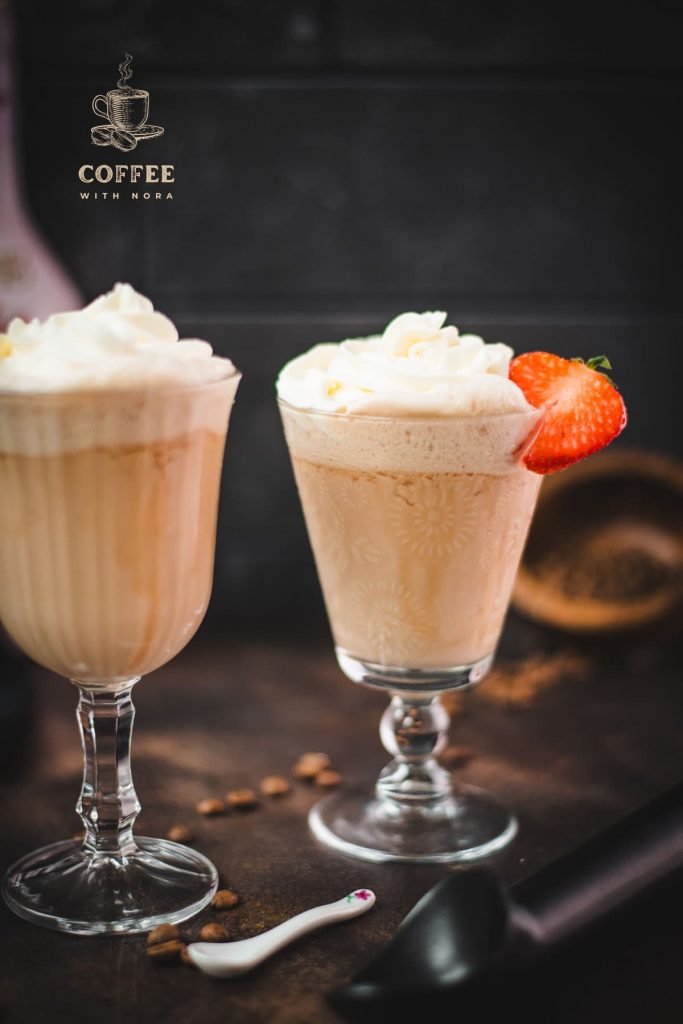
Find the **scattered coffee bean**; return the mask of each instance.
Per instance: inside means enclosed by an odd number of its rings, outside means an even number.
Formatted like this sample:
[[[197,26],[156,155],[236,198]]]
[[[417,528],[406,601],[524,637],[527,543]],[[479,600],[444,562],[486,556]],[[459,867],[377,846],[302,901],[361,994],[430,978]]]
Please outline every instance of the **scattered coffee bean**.
[[[458,767],[463,766],[469,762],[473,756],[474,752],[472,748],[460,745],[449,745],[440,756],[439,759],[443,765],[451,767]]]
[[[229,934],[226,928],[222,925],[216,922],[210,922],[203,926],[199,933],[199,939],[203,941],[218,942],[227,941],[229,938]]]
[[[246,810],[251,809],[256,806],[258,801],[256,794],[252,789],[246,788],[242,788],[229,791],[226,795],[226,799],[228,806],[241,810]]]
[[[315,776],[315,783],[320,786],[327,788],[331,788],[341,784],[343,777],[340,772],[330,769],[324,769]]]
[[[196,806],[197,812],[205,816],[215,816],[224,814],[226,811],[226,806],[222,800],[215,798],[208,798],[199,802]]]
[[[329,767],[330,763],[330,759],[326,754],[318,752],[314,753],[311,752],[301,755],[293,767],[293,773],[296,778],[312,781],[323,770]]]
[[[167,838],[175,842],[182,843],[188,843],[193,841],[195,837],[194,833],[187,826],[181,825],[174,825],[167,831]]]
[[[290,784],[283,776],[268,776],[261,780],[260,785],[260,791],[265,795],[271,797],[278,797],[284,795],[290,791]]]
[[[229,889],[221,889],[216,892],[211,902],[211,906],[219,910],[229,909],[235,906],[239,903],[239,897],[235,892]]]
[[[298,758],[298,763],[305,763],[312,766],[315,765],[321,770],[330,766],[330,759],[327,754],[320,752],[306,752]]]
[[[177,926],[173,924],[161,924],[148,933],[147,938],[147,945],[150,946],[179,938],[180,934]]]
[[[159,942],[149,946],[147,951],[149,957],[162,962],[177,960],[185,948],[185,944],[179,939],[171,939],[164,942]]]
[[[183,948],[180,953],[180,960],[185,964],[192,966],[196,966],[190,957],[187,946],[183,946]]]

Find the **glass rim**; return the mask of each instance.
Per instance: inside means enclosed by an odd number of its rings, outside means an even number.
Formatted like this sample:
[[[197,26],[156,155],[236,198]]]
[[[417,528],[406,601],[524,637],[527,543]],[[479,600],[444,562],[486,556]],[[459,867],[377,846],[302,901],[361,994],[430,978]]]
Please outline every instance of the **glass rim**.
[[[544,414],[543,408],[531,407],[527,410],[516,410],[500,413],[483,413],[454,415],[430,413],[424,415],[417,413],[390,415],[367,414],[362,412],[337,412],[297,407],[276,395],[276,400],[279,407],[287,411],[309,416],[318,416],[331,419],[374,422],[429,423],[447,423],[451,424],[455,422],[468,423],[486,421],[501,421],[505,419],[534,419]]]
[[[154,395],[182,394],[205,390],[243,376],[242,372],[233,364],[231,369],[219,377],[200,383],[189,383],[177,382],[158,385],[147,385],[94,387],[74,387],[55,390],[15,390],[0,388],[0,402],[7,400],[23,401],[29,399],[34,401],[57,400],[63,398],[91,398],[104,395],[124,398],[140,396],[148,397]]]

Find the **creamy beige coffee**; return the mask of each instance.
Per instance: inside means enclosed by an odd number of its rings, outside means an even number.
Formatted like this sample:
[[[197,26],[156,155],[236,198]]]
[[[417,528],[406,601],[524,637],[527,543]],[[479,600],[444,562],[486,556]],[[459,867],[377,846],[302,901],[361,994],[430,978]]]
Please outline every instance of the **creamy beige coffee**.
[[[382,337],[317,348],[289,364],[279,379],[281,410],[299,492],[335,642],[343,652],[363,661],[398,668],[443,669],[469,665],[491,655],[497,644],[541,480],[525,468],[520,457],[538,427],[539,417],[507,377],[510,350],[458,335],[456,330],[411,313],[393,322]]]
[[[379,664],[417,668],[466,666],[493,653],[498,640],[541,479],[521,470],[502,477],[452,473],[369,473],[320,465],[293,457],[295,474],[336,645],[358,658]]]
[[[106,298],[88,321],[87,310],[41,333],[36,325],[11,325],[6,344],[12,351],[0,363],[0,618],[14,640],[37,662],[78,681],[102,685],[144,674],[162,665],[184,647],[203,618],[211,592],[220,470],[229,414],[239,378],[229,361],[215,358],[205,342],[178,342],[176,330],[140,296],[126,292]]]
[[[166,398],[178,416],[178,430],[168,439],[128,441],[41,454],[0,451],[0,616],[10,635],[34,660],[69,678],[97,681],[123,679],[149,672],[166,662],[185,646],[204,616],[211,590],[218,490],[225,435],[221,430],[192,427],[192,409],[175,396]],[[55,441],[82,412],[84,396],[51,399],[50,415],[43,420]],[[89,400],[110,409],[120,396],[101,392]],[[0,400],[5,431],[13,431],[12,412]],[[136,417],[139,423],[151,413],[143,399]]]
[[[356,430],[345,435],[351,449],[344,460],[337,446],[331,446],[323,427],[335,417],[308,415],[284,408],[283,413],[297,483],[335,643],[352,656],[378,664],[414,668],[445,668],[471,664],[493,653],[498,640],[541,479],[525,469],[511,453],[534,429],[537,417],[515,414],[505,426],[485,419],[415,422],[400,430],[395,445],[382,446],[382,433],[396,425],[366,417],[354,419]],[[474,472],[481,441],[478,430],[486,428],[494,445],[504,445],[503,433],[511,435],[500,459],[483,449],[478,459],[489,458],[489,472]],[[469,444],[474,458],[467,460],[459,449]]]

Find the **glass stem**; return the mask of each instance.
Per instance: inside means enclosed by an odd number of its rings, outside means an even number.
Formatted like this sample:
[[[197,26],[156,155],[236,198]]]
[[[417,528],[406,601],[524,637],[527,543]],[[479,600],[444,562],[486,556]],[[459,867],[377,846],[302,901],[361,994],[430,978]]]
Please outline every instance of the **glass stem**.
[[[131,774],[130,751],[135,710],[131,697],[133,685],[139,680],[137,676],[115,690],[92,690],[77,684],[80,697],[77,712],[84,753],[84,768],[81,794],[76,808],[85,826],[84,848],[95,854],[123,857],[133,852],[136,848],[132,832],[134,822],[141,808],[136,795]]]
[[[437,696],[425,697],[405,695],[395,695],[383,716],[380,725],[380,735],[385,749],[394,757],[381,773],[376,786],[377,795],[380,800],[389,799],[402,806],[424,807],[437,805],[452,798],[453,790],[450,774],[438,764],[436,759],[447,743],[450,716]]]

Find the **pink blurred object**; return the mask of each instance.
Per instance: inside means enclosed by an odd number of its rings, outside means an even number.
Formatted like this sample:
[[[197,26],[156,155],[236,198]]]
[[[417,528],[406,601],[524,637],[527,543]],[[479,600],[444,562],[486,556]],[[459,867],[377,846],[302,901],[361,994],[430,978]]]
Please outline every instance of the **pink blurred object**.
[[[79,293],[32,221],[23,200],[19,173],[14,122],[16,107],[13,84],[13,35],[9,8],[0,1],[0,331],[5,330],[9,321],[16,316],[28,319],[80,307],[83,303]]]

